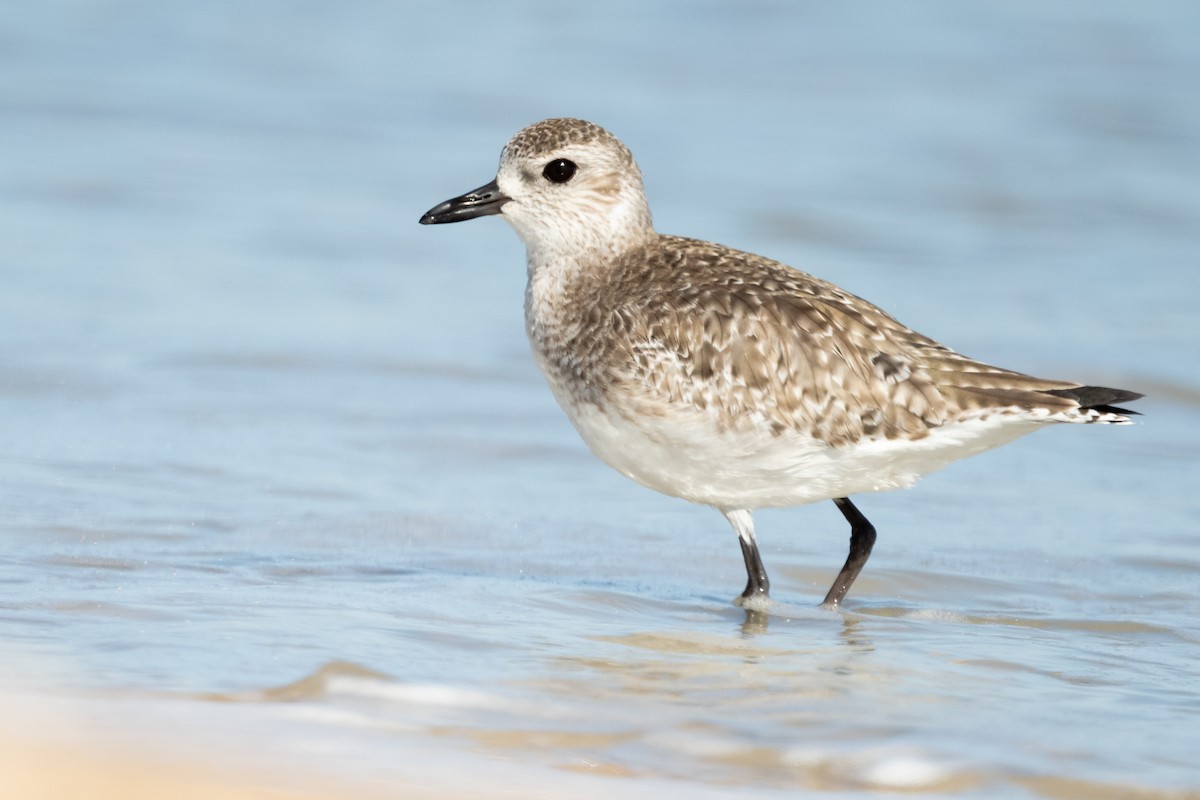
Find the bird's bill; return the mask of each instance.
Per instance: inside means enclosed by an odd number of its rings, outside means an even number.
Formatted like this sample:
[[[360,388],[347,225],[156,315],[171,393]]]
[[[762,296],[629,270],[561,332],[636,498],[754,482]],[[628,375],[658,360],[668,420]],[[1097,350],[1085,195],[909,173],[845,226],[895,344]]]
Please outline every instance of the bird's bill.
[[[497,182],[493,181],[470,192],[443,202],[427,211],[419,220],[420,224],[439,224],[457,222],[500,213],[504,204],[511,199],[499,190]]]

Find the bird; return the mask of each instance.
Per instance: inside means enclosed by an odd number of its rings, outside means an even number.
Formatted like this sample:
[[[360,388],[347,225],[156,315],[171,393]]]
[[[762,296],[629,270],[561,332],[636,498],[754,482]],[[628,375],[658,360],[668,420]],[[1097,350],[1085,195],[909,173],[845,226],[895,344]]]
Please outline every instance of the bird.
[[[850,527],[850,552],[820,605],[837,610],[872,553],[877,531],[851,500],[852,495],[911,487],[921,476],[1054,423],[1126,425],[1137,412],[1117,406],[1144,397],[1138,392],[1039,378],[974,360],[908,327],[875,305],[829,282],[769,258],[702,240],[661,234],[653,226],[641,172],[629,149],[607,129],[579,118],[542,119],[516,133],[503,148],[495,180],[435,206],[419,218],[420,224],[445,224],[497,214],[513,226],[526,248],[525,326],[532,353],[558,403],[592,452],[610,467],[652,490],[717,509],[737,534],[748,582],[734,603],[749,610],[768,608],[770,584],[756,538],[753,511],[833,500]]]

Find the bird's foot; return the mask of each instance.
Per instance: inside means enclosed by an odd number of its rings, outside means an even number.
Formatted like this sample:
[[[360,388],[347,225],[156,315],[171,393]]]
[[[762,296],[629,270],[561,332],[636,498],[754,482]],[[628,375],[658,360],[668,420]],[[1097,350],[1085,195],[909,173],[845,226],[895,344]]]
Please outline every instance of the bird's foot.
[[[759,590],[753,590],[748,587],[743,593],[733,600],[734,605],[738,606],[749,612],[764,612],[771,606],[771,600],[767,591]]]

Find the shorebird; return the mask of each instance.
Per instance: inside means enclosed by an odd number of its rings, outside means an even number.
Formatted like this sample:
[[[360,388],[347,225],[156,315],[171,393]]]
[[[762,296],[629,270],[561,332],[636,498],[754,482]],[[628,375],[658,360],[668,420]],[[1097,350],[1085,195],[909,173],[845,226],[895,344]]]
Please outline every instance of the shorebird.
[[[661,493],[714,507],[726,517],[739,538],[748,581],[736,603],[751,610],[767,606],[770,585],[754,534],[753,510],[833,500],[851,527],[849,554],[822,605],[838,608],[872,552],[876,530],[851,501],[850,495],[909,487],[920,477],[959,459],[1002,445],[1049,423],[1129,424],[1132,412],[1115,405],[1143,396],[1130,391],[1038,378],[975,361],[907,327],[873,304],[834,285],[771,259],[704,241],[661,234],[654,230],[640,171],[627,147],[608,131],[584,120],[544,119],[518,132],[504,147],[494,181],[433,207],[419,219],[422,224],[448,223],[499,214],[513,226],[527,248],[526,330],[535,358],[558,402],[595,456],[628,477]]]

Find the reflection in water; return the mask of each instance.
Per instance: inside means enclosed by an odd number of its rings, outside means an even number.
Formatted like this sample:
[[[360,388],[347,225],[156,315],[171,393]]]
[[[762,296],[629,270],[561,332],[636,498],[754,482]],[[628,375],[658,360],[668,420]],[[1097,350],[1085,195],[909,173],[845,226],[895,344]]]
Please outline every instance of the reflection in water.
[[[744,609],[745,618],[741,625],[741,632],[744,637],[752,637],[767,633],[769,624],[769,613],[758,610]]]
[[[867,636],[867,629],[858,615],[850,611],[831,611],[818,607],[818,612],[839,620],[842,627],[838,638],[842,644],[857,650],[872,650],[873,646]],[[743,638],[748,639],[765,635],[769,632],[771,617],[776,613],[769,610],[756,610],[744,609],[744,619],[740,625],[740,632]],[[795,632],[789,629],[782,634],[787,635]]]
[[[843,628],[841,634],[842,641],[848,646],[857,650],[869,651],[875,649],[867,635],[867,627],[862,624],[862,620],[857,618],[851,614],[847,613],[843,617]]]

